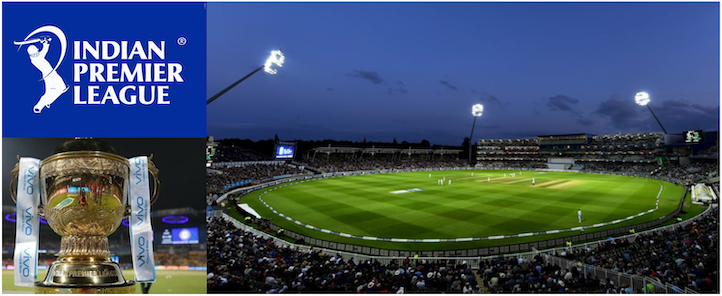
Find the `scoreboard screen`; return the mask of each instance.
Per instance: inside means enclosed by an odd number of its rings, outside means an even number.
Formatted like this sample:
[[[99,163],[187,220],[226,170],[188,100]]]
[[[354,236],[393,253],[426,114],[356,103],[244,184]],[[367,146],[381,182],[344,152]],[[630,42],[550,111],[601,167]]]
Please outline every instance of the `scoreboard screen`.
[[[687,143],[701,143],[704,141],[703,136],[704,134],[702,130],[692,130],[684,132],[684,142]]]
[[[189,227],[187,228],[178,228],[164,229],[164,230],[161,236],[161,244],[199,244],[199,233],[197,227]]]
[[[275,159],[293,159],[295,155],[296,145],[295,143],[286,143],[280,142],[276,145],[274,155],[275,153]]]

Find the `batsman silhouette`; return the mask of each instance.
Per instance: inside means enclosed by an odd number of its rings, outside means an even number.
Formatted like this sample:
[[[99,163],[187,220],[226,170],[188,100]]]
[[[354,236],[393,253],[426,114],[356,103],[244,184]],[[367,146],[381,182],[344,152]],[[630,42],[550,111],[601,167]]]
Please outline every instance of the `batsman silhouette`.
[[[49,37],[37,40],[42,44],[42,49],[40,50],[34,45],[30,45],[27,50],[31,62],[41,73],[43,78],[45,89],[45,93],[41,96],[39,101],[33,108],[34,113],[40,113],[44,107],[49,108],[52,103],[62,94],[68,90],[68,87],[60,76],[46,59],[45,57],[50,48]]]

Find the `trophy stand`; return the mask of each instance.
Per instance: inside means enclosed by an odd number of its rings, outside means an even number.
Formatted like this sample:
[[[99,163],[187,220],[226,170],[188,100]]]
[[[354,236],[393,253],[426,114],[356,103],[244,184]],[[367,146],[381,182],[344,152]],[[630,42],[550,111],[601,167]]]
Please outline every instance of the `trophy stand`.
[[[35,284],[35,294],[61,293],[84,294],[102,294],[135,293],[135,287],[134,282],[125,280],[119,265],[110,259],[107,237],[99,236],[63,236],[61,240],[61,249],[58,260],[52,263],[44,281]]]

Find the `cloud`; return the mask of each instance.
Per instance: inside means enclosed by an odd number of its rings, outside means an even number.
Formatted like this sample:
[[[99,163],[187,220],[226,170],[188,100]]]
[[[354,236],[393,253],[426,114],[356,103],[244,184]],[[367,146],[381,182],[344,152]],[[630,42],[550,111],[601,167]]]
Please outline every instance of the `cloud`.
[[[668,133],[680,133],[686,130],[704,129],[705,130],[718,130],[719,106],[704,106],[683,100],[670,99],[656,103],[651,108],[665,127]],[[614,96],[608,100],[601,102],[598,108],[593,114],[608,118],[614,127],[627,132],[644,131],[656,131],[661,132],[661,129],[651,113],[646,108],[636,105],[632,99],[621,99],[617,96]]]
[[[380,77],[378,73],[374,71],[364,71],[354,70],[354,73],[351,73],[347,74],[348,76],[361,78],[372,82],[375,84],[380,84],[384,82],[384,80]]]
[[[492,105],[496,105],[502,108],[503,108],[501,101],[500,101],[493,95],[488,95],[484,94],[486,95],[482,95],[480,99],[482,103]]]
[[[640,118],[640,114],[639,112],[641,108],[635,104],[633,100],[627,99],[622,99],[617,96],[613,96],[609,99],[601,102],[596,111],[591,114],[597,115],[608,119],[616,129],[629,130],[639,130],[640,127],[649,128],[648,124],[644,120]]]
[[[553,97],[548,98],[546,104],[550,111],[565,111],[577,114],[579,113],[571,106],[579,103],[578,99],[573,98],[563,95],[558,95]]]
[[[440,80],[439,83],[449,88],[450,89],[454,90],[458,90],[459,89],[455,86],[444,80]]]
[[[709,130],[718,130],[719,106],[704,106],[683,100],[664,100],[659,105],[651,106],[657,116],[669,133],[679,133],[688,130],[702,129]],[[647,116],[653,127],[658,125],[650,113]]]

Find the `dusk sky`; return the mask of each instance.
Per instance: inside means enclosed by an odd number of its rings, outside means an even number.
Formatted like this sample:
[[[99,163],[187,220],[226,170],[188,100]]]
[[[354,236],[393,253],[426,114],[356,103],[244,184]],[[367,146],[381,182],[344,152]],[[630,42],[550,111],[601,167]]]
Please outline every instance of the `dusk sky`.
[[[670,134],[692,129],[719,130],[720,34],[719,3],[207,3],[208,78],[207,99],[264,63],[271,50],[282,48],[287,60],[276,76],[258,72],[207,107],[208,134],[216,138],[271,139],[276,133],[281,140],[308,140],[393,141],[418,142],[425,138],[433,144],[460,145],[469,134],[472,124],[471,105],[484,103],[485,114],[477,120],[474,138],[520,138],[548,134],[587,133],[598,135],[637,132],[662,132],[647,108],[634,105],[634,94],[647,91],[652,99],[650,105]]]

